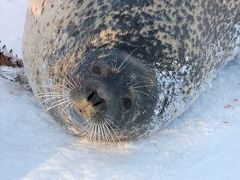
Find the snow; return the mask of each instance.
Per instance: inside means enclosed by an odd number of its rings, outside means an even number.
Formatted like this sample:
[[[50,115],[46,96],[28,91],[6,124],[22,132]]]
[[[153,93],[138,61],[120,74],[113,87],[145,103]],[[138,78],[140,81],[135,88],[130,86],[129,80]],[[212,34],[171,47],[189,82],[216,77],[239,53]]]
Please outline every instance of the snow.
[[[127,179],[157,179],[172,180],[177,179],[202,180],[206,179],[213,180],[223,180],[227,179],[236,180],[240,179],[240,115],[240,53],[237,58],[226,65],[204,94],[180,117],[175,120],[172,124],[147,138],[117,145],[96,144],[84,141],[68,134],[40,107],[31,93],[25,90],[19,85],[0,78],[0,177],[5,180],[28,179]],[[24,20],[27,4],[27,0],[1,0],[0,11],[0,40],[12,48],[19,54],[21,50],[21,43]]]

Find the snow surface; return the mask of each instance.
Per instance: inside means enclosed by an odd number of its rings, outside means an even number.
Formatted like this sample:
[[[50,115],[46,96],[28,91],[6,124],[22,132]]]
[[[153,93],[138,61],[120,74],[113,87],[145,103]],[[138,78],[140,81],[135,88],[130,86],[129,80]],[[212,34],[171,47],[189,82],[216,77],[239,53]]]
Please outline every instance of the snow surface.
[[[129,179],[151,179],[172,180],[177,179],[202,180],[206,179],[213,180],[240,180],[240,71],[240,53],[236,59],[228,63],[204,94],[180,117],[175,120],[173,124],[147,138],[119,145],[112,145],[96,144],[83,141],[66,133],[49,115],[42,110],[31,93],[26,91],[19,85],[0,78],[0,179],[6,180],[27,179]],[[0,40],[20,54],[21,48],[21,43],[27,0],[0,0]]]

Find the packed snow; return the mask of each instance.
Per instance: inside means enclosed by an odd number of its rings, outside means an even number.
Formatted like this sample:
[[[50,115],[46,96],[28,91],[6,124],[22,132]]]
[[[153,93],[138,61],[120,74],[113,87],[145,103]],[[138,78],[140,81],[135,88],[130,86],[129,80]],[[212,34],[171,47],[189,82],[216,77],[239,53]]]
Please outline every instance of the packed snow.
[[[240,180],[240,77],[240,53],[237,58],[227,64],[204,94],[180,117],[175,120],[172,124],[147,138],[117,145],[106,145],[87,142],[66,133],[39,105],[31,92],[27,91],[17,84],[0,78],[0,179],[6,180],[27,179],[96,179],[154,179],[171,180],[178,179],[201,180],[205,179],[214,180]],[[21,55],[21,45],[25,14],[27,6],[27,0],[0,0],[0,40],[17,53]]]

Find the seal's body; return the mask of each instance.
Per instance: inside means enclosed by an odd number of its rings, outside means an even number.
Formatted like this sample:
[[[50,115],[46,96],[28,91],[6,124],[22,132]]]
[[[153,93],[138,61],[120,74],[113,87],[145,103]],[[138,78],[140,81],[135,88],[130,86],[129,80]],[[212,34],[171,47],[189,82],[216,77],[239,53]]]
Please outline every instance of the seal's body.
[[[132,138],[146,134],[167,124],[184,111],[201,93],[208,83],[228,60],[235,55],[240,45],[240,0],[217,1],[207,0],[192,1],[188,0],[123,0],[119,1],[99,0],[30,0],[25,30],[24,50],[23,54],[29,80],[34,92],[44,106],[53,113],[56,120],[62,124],[72,133],[94,140],[114,141]]]

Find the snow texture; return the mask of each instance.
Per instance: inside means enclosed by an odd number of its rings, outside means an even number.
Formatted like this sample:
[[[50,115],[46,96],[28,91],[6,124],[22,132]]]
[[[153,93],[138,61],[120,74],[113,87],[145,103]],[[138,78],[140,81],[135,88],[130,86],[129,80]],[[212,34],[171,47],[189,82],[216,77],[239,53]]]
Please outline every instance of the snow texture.
[[[103,179],[153,179],[172,180],[177,179],[202,180],[206,179],[213,180],[240,180],[240,174],[240,92],[240,53],[237,58],[226,65],[204,94],[180,117],[175,120],[172,124],[147,138],[119,145],[107,145],[90,143],[68,134],[40,107],[31,93],[25,90],[20,85],[0,78],[0,179],[6,180],[27,179]],[[21,43],[27,0],[1,0],[0,9],[0,39],[17,53],[21,53]]]

